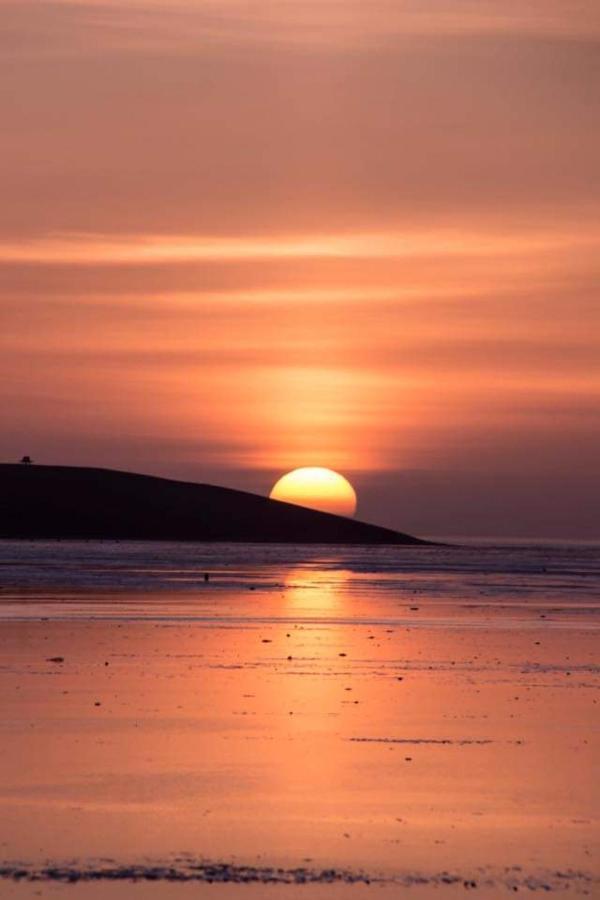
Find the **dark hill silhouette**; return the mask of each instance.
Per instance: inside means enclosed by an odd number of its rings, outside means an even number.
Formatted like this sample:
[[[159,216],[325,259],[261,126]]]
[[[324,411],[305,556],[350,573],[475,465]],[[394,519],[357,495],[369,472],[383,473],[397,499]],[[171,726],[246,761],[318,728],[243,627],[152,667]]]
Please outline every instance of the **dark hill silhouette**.
[[[120,539],[373,544],[412,544],[427,543],[408,535],[350,519],[276,501],[257,495],[217,486],[184,482],[106,469],[77,467],[0,464],[0,538]]]

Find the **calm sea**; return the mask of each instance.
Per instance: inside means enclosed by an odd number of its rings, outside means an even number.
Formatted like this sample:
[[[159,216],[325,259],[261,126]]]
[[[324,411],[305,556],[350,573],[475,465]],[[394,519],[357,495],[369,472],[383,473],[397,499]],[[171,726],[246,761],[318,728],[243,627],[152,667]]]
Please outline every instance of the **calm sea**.
[[[144,616],[157,611],[156,598],[160,598],[160,617],[203,617],[209,599],[212,616],[235,595],[237,610],[256,611],[261,597],[267,599],[272,614],[279,598],[295,598],[296,607],[331,613],[341,612],[335,601],[345,600],[344,615],[353,616],[352,600],[361,600],[361,613],[370,601],[404,609],[409,605],[457,604],[467,607],[523,607],[547,611],[541,615],[555,616],[560,610],[591,615],[600,608],[600,547],[591,545],[491,545],[411,547],[371,547],[303,545],[158,543],[130,542],[0,541],[0,617],[128,615]],[[155,597],[152,607],[144,610],[144,598]]]

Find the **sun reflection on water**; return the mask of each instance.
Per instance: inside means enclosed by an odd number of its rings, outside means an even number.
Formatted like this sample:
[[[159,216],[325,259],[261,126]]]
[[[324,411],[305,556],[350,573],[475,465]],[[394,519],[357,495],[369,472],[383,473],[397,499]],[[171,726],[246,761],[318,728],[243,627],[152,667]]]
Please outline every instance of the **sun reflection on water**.
[[[352,575],[350,571],[342,569],[328,569],[326,561],[319,561],[308,565],[298,566],[290,570],[285,577],[285,592],[284,596],[286,606],[296,614],[300,612],[311,614],[339,612],[343,610]]]

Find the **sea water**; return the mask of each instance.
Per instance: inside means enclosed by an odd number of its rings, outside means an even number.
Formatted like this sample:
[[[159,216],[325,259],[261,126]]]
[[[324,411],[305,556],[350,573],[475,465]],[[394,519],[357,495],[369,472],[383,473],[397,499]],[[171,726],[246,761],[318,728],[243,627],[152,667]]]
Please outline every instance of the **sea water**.
[[[133,614],[143,614],[144,595],[163,598],[160,615],[190,617],[210,597],[211,607],[218,612],[220,597],[235,595],[239,611],[245,604],[256,612],[258,596],[272,595],[270,608],[277,607],[277,599],[293,591],[297,609],[303,605],[315,611],[332,612],[332,597],[345,600],[345,614],[352,616],[352,600],[360,600],[362,612],[368,600],[418,604],[457,604],[474,609],[478,606],[545,608],[550,615],[563,611],[592,613],[600,603],[600,546],[589,544],[492,544],[409,546],[349,546],[280,544],[101,541],[0,541],[0,617],[24,617],[41,615],[126,614],[118,595],[135,599]],[[86,609],[73,602],[78,594]],[[95,610],[94,598],[103,599]]]

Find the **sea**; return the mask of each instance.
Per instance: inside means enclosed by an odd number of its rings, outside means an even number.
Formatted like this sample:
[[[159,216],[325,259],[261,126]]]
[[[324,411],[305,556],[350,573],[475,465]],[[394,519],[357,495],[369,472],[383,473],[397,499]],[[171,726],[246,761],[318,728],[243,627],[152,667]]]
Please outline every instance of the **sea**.
[[[0,618],[52,617],[205,618],[210,597],[210,616],[219,615],[219,606],[236,597],[236,615],[260,615],[260,597],[267,599],[270,617],[278,612],[277,598],[294,598],[294,613],[351,618],[354,613],[368,616],[369,602],[381,612],[383,602],[388,617],[420,603],[419,609],[461,608],[465,610],[536,610],[546,618],[585,615],[589,622],[600,609],[600,544],[517,543],[435,544],[427,546],[358,546],[281,544],[103,541],[0,541]]]

